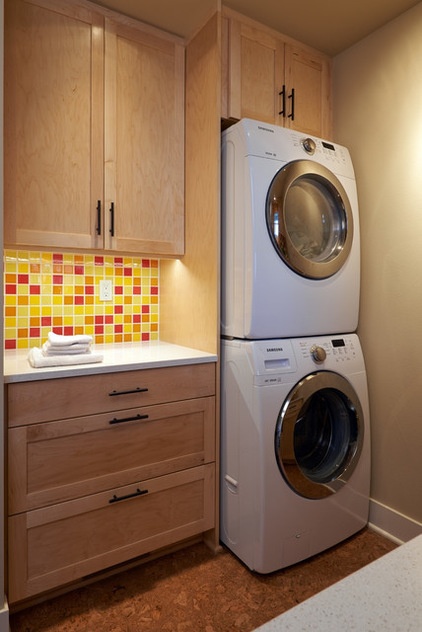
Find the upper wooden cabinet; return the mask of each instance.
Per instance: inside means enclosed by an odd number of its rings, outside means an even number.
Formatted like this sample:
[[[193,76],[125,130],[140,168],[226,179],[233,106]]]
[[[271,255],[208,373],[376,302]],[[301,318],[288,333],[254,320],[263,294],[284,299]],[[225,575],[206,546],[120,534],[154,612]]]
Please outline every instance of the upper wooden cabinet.
[[[265,26],[226,10],[223,19],[223,97],[222,112],[223,118],[232,119],[251,118],[274,124],[280,125],[318,136],[327,137],[331,136],[330,73],[330,60],[325,55],[286,38]]]
[[[102,9],[82,0],[6,0],[5,27],[5,244],[59,248],[102,249],[161,255],[183,254],[184,244],[184,46],[182,41],[150,27]]]

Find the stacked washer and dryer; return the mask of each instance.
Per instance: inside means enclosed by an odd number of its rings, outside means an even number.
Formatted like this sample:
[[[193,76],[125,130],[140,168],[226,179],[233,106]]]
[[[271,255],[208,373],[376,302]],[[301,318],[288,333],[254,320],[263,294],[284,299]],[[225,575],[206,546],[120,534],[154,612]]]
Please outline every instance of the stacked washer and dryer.
[[[263,574],[276,571],[320,552],[351,536],[367,524],[369,505],[370,463],[370,437],[368,395],[364,360],[357,334],[360,285],[360,253],[357,191],[352,163],[347,148],[283,128],[245,119],[228,128],[222,135],[222,218],[221,465],[221,541],[251,569]]]

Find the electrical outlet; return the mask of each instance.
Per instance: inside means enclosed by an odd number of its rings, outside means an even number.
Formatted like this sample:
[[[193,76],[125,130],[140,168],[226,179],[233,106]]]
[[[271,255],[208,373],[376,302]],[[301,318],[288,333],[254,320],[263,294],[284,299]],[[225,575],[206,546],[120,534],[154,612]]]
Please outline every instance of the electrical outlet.
[[[103,279],[104,280],[100,280],[99,284],[100,298],[101,301],[110,301],[112,300],[113,288],[112,282],[111,280]]]

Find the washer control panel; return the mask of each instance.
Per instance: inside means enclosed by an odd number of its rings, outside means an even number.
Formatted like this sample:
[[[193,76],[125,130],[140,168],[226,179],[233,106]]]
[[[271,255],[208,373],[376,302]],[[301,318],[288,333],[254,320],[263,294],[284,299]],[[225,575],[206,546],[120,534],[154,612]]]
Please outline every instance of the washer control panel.
[[[347,362],[355,359],[357,352],[353,338],[354,337],[342,336],[329,338],[327,337],[317,339],[313,342],[312,338],[297,340],[301,355],[305,359],[312,359],[316,365],[322,366],[327,358],[332,361],[340,362]]]

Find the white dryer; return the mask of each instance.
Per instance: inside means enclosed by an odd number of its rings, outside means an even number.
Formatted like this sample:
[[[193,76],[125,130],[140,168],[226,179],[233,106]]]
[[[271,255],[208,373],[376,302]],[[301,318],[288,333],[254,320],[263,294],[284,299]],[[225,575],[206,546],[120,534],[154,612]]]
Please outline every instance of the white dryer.
[[[222,336],[257,339],[314,335],[356,331],[358,319],[360,282],[360,242],[357,191],[353,167],[348,150],[341,146],[291,130],[244,118],[222,134]]]
[[[369,508],[370,462],[370,437],[368,397],[365,367],[359,340],[355,334],[300,339],[236,340],[222,340],[221,515],[221,541],[251,569],[260,573],[269,573],[298,562],[331,547],[360,530],[367,524]]]

